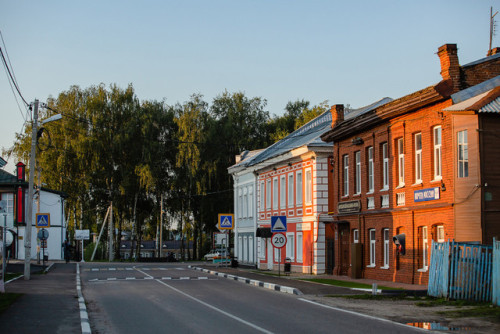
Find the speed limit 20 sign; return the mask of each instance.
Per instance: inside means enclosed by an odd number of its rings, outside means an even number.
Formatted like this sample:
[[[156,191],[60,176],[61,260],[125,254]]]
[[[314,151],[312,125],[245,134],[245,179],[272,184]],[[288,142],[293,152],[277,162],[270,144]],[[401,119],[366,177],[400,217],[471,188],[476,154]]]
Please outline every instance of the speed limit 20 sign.
[[[277,248],[281,248],[285,246],[287,242],[287,239],[285,234],[281,233],[275,233],[272,237],[272,242],[273,246]]]

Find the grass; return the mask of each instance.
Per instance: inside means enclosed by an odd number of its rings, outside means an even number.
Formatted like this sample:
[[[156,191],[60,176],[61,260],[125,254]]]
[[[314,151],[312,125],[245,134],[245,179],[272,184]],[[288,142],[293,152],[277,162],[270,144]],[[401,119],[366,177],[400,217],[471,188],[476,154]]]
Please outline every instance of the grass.
[[[487,317],[491,318],[498,323],[500,323],[500,307],[496,307],[490,304],[484,304],[479,306],[469,307],[463,309],[459,309],[447,311],[443,311],[437,312],[438,314],[445,315],[458,318],[463,317]]]
[[[262,271],[260,271],[256,270],[251,272],[255,273],[271,276],[277,276],[275,277],[281,276],[285,276],[284,272],[283,274],[282,272],[280,276],[278,273]]]
[[[6,273],[4,281],[6,282],[12,279],[23,275],[20,273]]]
[[[4,312],[6,309],[20,297],[23,295],[19,293],[2,293],[4,294],[0,294],[0,313]]]
[[[355,282],[345,281],[330,279],[301,279],[301,280],[319,283],[324,284],[332,285],[341,287],[354,288],[372,289],[372,286],[368,284],[359,283]],[[377,289],[386,290],[400,290],[402,289],[393,288],[382,286],[377,286]]]
[[[379,294],[375,295],[370,294],[352,295],[326,295],[326,297],[331,297],[340,298],[351,299],[372,300],[401,300],[410,299],[410,297],[413,301],[414,297],[413,296],[409,296],[405,293],[398,293],[400,294],[390,295],[383,295]]]

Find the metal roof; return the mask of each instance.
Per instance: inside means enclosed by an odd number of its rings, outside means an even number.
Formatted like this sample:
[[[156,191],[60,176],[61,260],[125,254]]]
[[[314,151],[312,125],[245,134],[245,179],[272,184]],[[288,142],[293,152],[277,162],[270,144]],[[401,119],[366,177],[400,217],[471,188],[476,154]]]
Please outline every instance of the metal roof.
[[[1,156],[0,159],[0,168],[4,167],[7,163],[7,161],[5,161]]]
[[[500,97],[497,97],[497,98],[484,106],[478,110],[478,112],[482,112],[489,113],[487,112],[496,113],[500,113]]]
[[[252,166],[277,156],[284,154],[297,148],[305,146],[312,147],[330,147],[334,144],[322,141],[320,136],[331,129],[332,116],[330,111],[328,110],[279,141],[270,146],[257,155],[253,157],[246,162],[246,166]],[[345,119],[350,119],[356,117],[373,110],[393,100],[387,97],[376,102],[364,107],[350,111],[344,115]]]
[[[472,62],[461,66],[464,67],[473,66],[487,61],[491,61],[493,59],[500,58],[500,54],[496,54],[494,55],[485,57]]]
[[[456,104],[474,97],[478,95],[488,91],[499,86],[500,86],[500,75],[496,77],[483,82],[479,84],[458,92],[451,96],[454,104]]]

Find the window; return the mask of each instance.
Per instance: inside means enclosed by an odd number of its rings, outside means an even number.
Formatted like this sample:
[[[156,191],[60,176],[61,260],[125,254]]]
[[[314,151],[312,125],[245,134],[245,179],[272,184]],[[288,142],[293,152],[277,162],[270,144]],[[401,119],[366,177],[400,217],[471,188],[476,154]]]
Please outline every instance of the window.
[[[253,217],[253,186],[250,186],[248,189],[248,217]]]
[[[252,236],[249,236],[248,239],[248,255],[249,261],[250,263],[254,263],[254,240]]]
[[[238,212],[238,218],[242,218],[242,214],[243,210],[242,206],[243,200],[243,191],[240,187],[238,190],[237,208]]]
[[[422,183],[422,146],[421,133],[417,133],[419,134],[415,134],[414,138],[415,146],[415,184]]]
[[[434,147],[433,151],[434,151],[433,157],[434,161],[434,180],[441,180],[442,178],[442,167],[441,146],[442,138],[441,134],[441,130],[442,130],[441,126],[436,126],[433,130],[433,141]]]
[[[260,211],[264,211],[265,209],[265,185],[264,181],[261,181],[260,184]]]
[[[404,159],[405,161],[404,152],[404,143],[403,138],[401,138],[397,140],[398,160],[398,186],[404,186],[405,182],[404,177]]]
[[[248,217],[248,190],[246,186],[244,189],[243,187],[243,196],[242,211],[242,215],[244,218]]]
[[[358,229],[354,229],[353,232],[353,243],[359,243],[359,231]]]
[[[383,229],[384,245],[383,244],[384,259],[383,268],[389,268],[389,254],[390,244],[389,233],[389,229]]]
[[[12,214],[14,211],[14,194],[10,193],[3,193],[0,195],[0,199],[5,201],[6,203],[6,212],[10,214]],[[3,219],[2,221],[2,227],[3,225]]]
[[[422,269],[427,270],[428,268],[428,259],[427,261],[428,255],[428,243],[427,228],[428,227],[424,226],[422,228],[422,257],[423,255],[422,261],[422,265],[423,263]]]
[[[279,258],[281,257],[281,248],[274,248],[273,246],[274,250],[274,262],[278,263],[283,259]]]
[[[436,227],[437,241],[438,242],[445,242],[444,227],[445,226],[440,225]]]
[[[461,178],[468,177],[468,139],[467,130],[463,130],[458,132],[458,177]]]
[[[302,171],[298,171],[297,173],[297,177],[296,182],[297,182],[296,193],[296,203],[297,205],[301,205],[302,203],[303,186],[302,185]]]
[[[294,237],[294,233],[286,233],[287,240],[286,247],[286,257],[293,261],[294,261],[295,255],[295,248],[294,250],[295,244]]]
[[[367,151],[368,161],[367,172],[368,170],[368,192],[373,194],[374,190],[374,162],[373,151],[373,147],[368,147]]]
[[[343,176],[343,188],[344,192],[343,195],[345,196],[349,196],[349,159],[348,155],[344,155],[343,158],[343,167],[344,171]]]
[[[297,232],[296,235],[296,262],[302,263],[303,259],[302,260],[303,242],[303,236],[302,232]]]
[[[358,151],[356,152],[355,153],[355,194],[360,194],[361,192],[361,153],[362,152]]]
[[[291,207],[293,206],[294,202],[294,177],[293,173],[290,173],[288,176],[288,206]]]
[[[271,180],[269,179],[267,180],[266,191],[266,210],[270,210],[271,208]]]
[[[240,235],[238,238],[238,253],[237,258],[238,256],[240,260],[244,261],[243,250],[243,239]]]
[[[305,199],[308,204],[312,203],[312,174],[311,169],[309,169],[305,171]]]
[[[258,244],[259,250],[259,258],[261,259],[265,259],[266,255],[266,243],[264,238],[259,238],[258,240],[259,246]]]
[[[368,267],[375,267],[375,254],[376,248],[375,250],[376,236],[375,229],[370,229],[368,230],[369,234],[370,250],[370,263]]]
[[[273,179],[273,202],[272,207],[274,210],[278,209],[278,178],[276,177],[274,178]]]
[[[286,176],[284,175],[283,174],[280,178],[280,206],[281,208],[285,208],[286,206]]]
[[[383,188],[384,190],[389,189],[389,163],[388,148],[388,144],[383,142],[382,147],[383,167],[383,177],[382,175],[383,181]]]

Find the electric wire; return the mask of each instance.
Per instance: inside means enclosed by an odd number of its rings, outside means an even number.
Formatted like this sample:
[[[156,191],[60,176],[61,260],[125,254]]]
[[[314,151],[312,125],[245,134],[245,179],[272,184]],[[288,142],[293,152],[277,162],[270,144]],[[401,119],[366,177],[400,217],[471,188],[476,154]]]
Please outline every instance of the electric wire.
[[[29,106],[29,104],[25,99],[22,94],[13,76],[9,67],[6,59],[3,52],[1,46],[0,49],[0,55],[1,57],[7,72],[16,90],[26,106]]]

